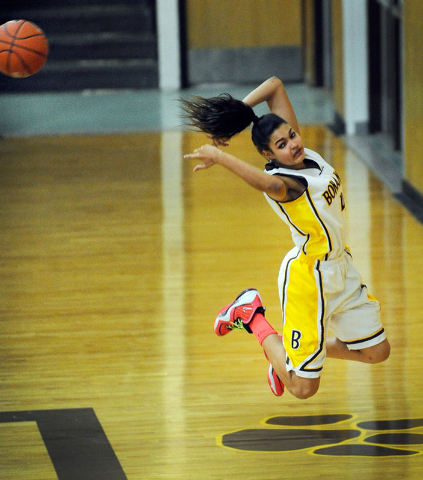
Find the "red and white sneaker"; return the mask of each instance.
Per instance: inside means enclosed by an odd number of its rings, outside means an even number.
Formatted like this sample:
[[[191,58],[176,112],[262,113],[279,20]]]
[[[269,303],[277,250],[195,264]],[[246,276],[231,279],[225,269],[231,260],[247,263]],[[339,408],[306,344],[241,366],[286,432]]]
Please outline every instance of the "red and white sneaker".
[[[278,376],[273,368],[272,364],[269,364],[268,375],[268,381],[270,388],[271,389],[275,396],[279,396],[283,395],[284,391],[284,385]]]
[[[271,363],[269,362],[268,375],[268,381],[270,388],[274,394],[274,395],[279,396],[281,396],[284,392],[284,385],[276,373]],[[269,361],[269,359],[265,351],[264,350],[264,354],[267,360]],[[282,342],[284,340],[283,339],[282,335],[278,335],[281,339]]]
[[[264,313],[264,309],[259,292],[255,289],[246,289],[238,295],[235,301],[220,310],[214,324],[214,331],[219,336],[225,335],[235,329],[244,329],[251,333],[252,333],[247,323],[250,323],[257,311]]]

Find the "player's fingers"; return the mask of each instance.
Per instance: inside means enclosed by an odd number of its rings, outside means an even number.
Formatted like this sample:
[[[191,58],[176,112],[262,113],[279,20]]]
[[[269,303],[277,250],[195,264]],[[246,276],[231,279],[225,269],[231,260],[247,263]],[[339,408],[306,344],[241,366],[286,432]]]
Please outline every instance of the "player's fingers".
[[[194,172],[207,168],[206,164],[202,163],[203,164],[199,164],[194,167],[193,172]]]
[[[198,153],[193,153],[191,154],[185,154],[184,157],[186,159],[194,159],[198,158]]]

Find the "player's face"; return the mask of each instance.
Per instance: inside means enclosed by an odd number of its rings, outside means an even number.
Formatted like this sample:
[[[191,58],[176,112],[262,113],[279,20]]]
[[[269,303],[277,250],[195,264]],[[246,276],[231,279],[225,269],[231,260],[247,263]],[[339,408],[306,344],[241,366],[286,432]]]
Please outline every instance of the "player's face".
[[[287,168],[298,169],[304,168],[304,164],[305,154],[302,140],[299,134],[288,124],[282,124],[271,134],[269,145],[269,151],[263,153],[267,158],[272,159],[275,163],[280,164]]]

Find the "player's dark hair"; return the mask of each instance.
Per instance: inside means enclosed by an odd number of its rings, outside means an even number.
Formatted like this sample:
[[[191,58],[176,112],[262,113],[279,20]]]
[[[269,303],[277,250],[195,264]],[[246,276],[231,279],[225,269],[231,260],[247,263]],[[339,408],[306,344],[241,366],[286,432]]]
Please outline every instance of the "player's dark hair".
[[[254,124],[252,130],[252,140],[257,149],[261,154],[263,150],[268,150],[270,137],[274,130],[287,121],[275,114],[266,114],[259,118],[251,107],[243,102],[234,98],[229,94],[225,93],[216,97],[208,98],[204,98],[200,96],[191,96],[190,99],[179,99],[183,111],[186,112],[181,116],[188,120],[188,125],[211,136],[216,139],[229,139],[244,130],[252,123]]]

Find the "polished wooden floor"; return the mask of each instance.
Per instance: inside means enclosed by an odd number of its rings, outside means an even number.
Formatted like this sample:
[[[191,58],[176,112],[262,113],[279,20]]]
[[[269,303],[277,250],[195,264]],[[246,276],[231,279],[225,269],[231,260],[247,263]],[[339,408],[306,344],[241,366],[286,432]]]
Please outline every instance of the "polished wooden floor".
[[[239,479],[421,479],[423,474],[423,390],[422,361],[423,261],[422,250],[423,227],[342,143],[324,127],[303,128],[306,145],[319,151],[338,170],[346,191],[351,250],[367,284],[382,305],[383,319],[393,348],[388,362],[374,366],[326,360],[320,392],[308,401],[297,400],[287,392],[281,399],[273,396],[266,382],[267,363],[254,337],[239,331],[219,339],[212,330],[215,313],[247,286],[260,289],[269,319],[277,329],[281,324],[276,281],[281,258],[291,246],[289,233],[270,209],[262,196],[219,167],[192,174],[193,164],[184,162],[182,155],[204,142],[202,135],[176,131],[105,136],[66,136],[5,139],[0,142],[0,261],[1,275],[0,360],[0,480]],[[264,165],[245,133],[233,140],[230,151],[258,165]]]

